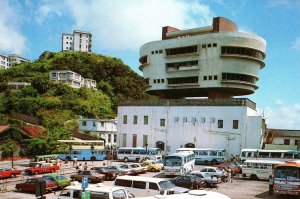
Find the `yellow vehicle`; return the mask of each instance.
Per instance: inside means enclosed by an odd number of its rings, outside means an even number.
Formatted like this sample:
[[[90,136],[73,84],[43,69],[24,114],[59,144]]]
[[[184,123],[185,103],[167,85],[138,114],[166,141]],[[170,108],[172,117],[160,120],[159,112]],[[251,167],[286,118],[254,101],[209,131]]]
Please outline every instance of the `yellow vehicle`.
[[[142,163],[146,166],[147,166],[147,170],[149,171],[156,172],[154,171],[158,172],[162,170],[162,165],[158,163],[154,162],[156,161],[151,160],[147,160]]]

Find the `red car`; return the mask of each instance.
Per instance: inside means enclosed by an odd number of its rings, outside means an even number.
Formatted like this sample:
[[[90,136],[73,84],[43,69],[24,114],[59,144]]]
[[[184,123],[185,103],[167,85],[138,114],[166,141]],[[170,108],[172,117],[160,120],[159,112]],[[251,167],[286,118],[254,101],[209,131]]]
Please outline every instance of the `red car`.
[[[0,179],[4,178],[15,177],[17,177],[15,176],[21,174],[21,170],[10,168],[0,168]]]
[[[16,189],[21,192],[30,192],[34,193],[35,191],[37,182],[45,181],[46,183],[46,191],[49,191],[57,188],[57,183],[48,179],[44,178],[33,178],[29,179],[23,183],[16,184]]]
[[[217,166],[218,168],[223,169],[228,172],[229,168],[231,171],[232,175],[235,175],[239,173],[240,169],[240,167],[233,164],[234,163],[229,162],[225,162]]]
[[[51,173],[57,171],[55,170],[59,170],[59,166],[51,164],[52,163],[43,163],[45,164],[37,165],[35,166],[37,167],[32,167],[25,169],[25,173],[30,175],[46,173]]]

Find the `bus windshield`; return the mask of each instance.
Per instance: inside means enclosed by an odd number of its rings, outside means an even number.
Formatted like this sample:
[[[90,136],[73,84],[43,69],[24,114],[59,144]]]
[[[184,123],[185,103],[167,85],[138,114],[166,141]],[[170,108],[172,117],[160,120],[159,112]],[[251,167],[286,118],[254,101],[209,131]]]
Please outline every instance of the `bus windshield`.
[[[169,156],[165,158],[165,165],[163,166],[181,166],[182,164],[182,158],[180,157],[173,156]]]
[[[276,168],[275,177],[275,179],[281,180],[285,180],[300,181],[300,169],[295,167],[288,167],[284,166],[280,166]]]

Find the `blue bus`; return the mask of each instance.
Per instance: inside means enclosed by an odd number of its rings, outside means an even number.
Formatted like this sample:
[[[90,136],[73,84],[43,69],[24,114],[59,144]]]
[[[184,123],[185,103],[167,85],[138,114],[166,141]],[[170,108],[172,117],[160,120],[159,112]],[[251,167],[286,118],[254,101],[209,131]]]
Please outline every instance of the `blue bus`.
[[[63,154],[59,154],[59,158],[62,160],[73,160],[75,156],[78,160],[86,161],[84,160],[90,160],[94,161],[99,160],[103,160],[106,156],[106,151],[104,147],[104,141],[102,140],[58,140],[58,141],[66,144],[70,146],[69,147],[68,152],[67,152]]]

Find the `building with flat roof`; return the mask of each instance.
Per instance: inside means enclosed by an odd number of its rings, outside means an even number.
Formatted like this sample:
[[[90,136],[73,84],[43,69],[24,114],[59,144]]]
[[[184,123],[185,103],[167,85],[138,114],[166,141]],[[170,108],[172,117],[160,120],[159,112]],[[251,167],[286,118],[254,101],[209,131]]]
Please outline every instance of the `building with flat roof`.
[[[300,130],[277,129],[268,129],[270,128],[266,129],[266,133],[264,135],[263,143],[263,147],[266,149],[280,149],[289,150],[287,149],[296,150],[300,150]]]
[[[14,54],[7,55],[1,54],[0,55],[0,69],[7,69],[15,65],[27,62],[31,62],[29,60],[19,56],[20,55]]]
[[[162,28],[162,40],[145,43],[140,49],[140,69],[143,73],[144,77],[148,84],[147,93],[161,97],[160,100],[150,101],[133,101],[120,103],[118,107],[118,146],[123,147],[140,147],[144,146],[161,148],[164,154],[174,153],[177,148],[193,146],[199,148],[221,148],[226,149],[228,155],[239,155],[242,148],[261,148],[263,135],[266,127],[264,118],[256,112],[256,104],[248,99],[244,98],[238,99],[232,97],[253,94],[258,87],[256,83],[259,79],[259,72],[265,65],[264,61],[266,46],[266,40],[254,34],[239,32],[235,23],[222,17],[215,17],[211,26],[182,30],[168,26]],[[183,99],[187,97],[204,97],[208,99]]]
[[[204,27],[185,30],[180,30],[176,28],[168,26],[162,28],[162,40],[150,42],[143,45],[140,49],[140,64],[139,69],[143,72],[145,80],[147,81],[149,86],[146,91],[150,94],[156,95],[162,98],[205,97],[214,98],[228,98],[235,96],[248,95],[254,93],[257,88],[256,82],[259,80],[259,72],[265,65],[264,61],[266,46],[266,41],[262,38],[251,33],[239,32],[235,23],[222,17],[215,17],[211,26]]]
[[[68,51],[87,52],[91,52],[92,42],[92,34],[88,32],[76,30],[74,30],[73,34],[67,34],[63,33],[62,36],[62,51]]]

